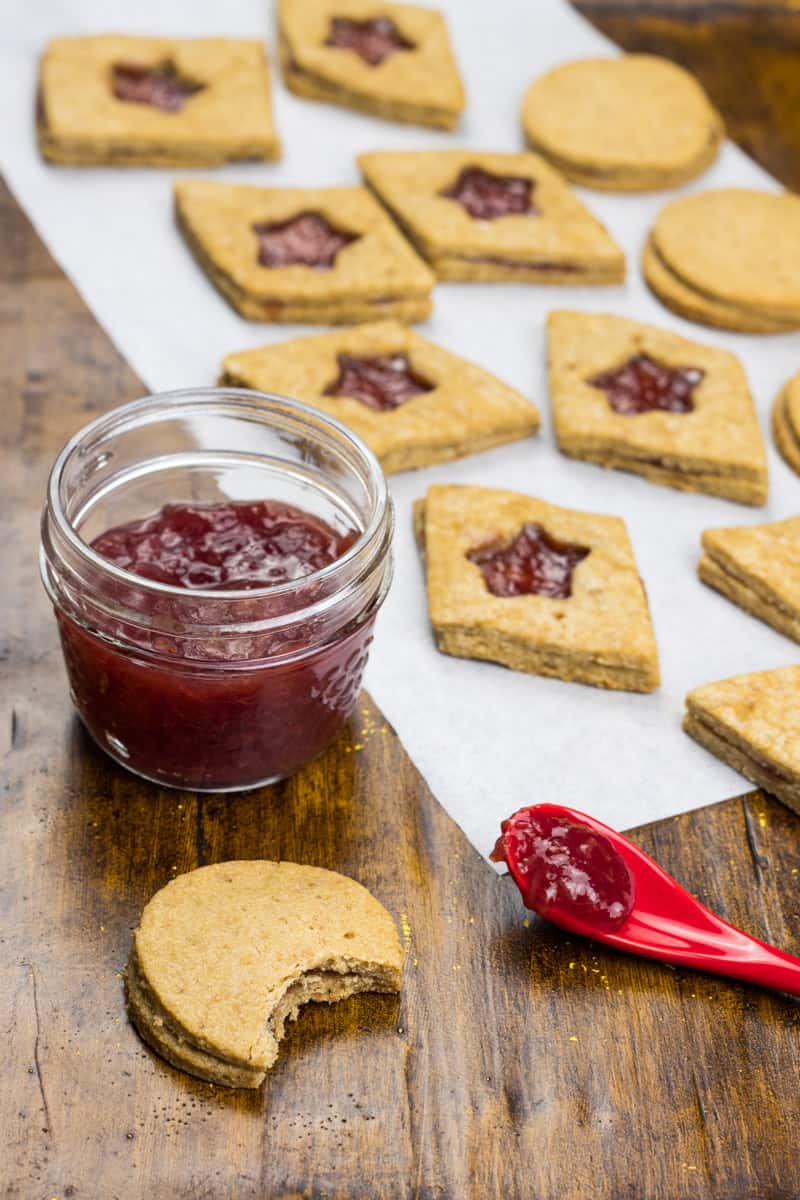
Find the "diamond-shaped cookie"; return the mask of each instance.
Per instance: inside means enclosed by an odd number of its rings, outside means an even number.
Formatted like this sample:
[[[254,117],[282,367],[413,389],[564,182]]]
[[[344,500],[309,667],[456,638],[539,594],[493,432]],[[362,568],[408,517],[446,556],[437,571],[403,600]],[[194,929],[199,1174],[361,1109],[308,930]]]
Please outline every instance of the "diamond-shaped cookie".
[[[572,457],[640,474],[649,480],[683,490],[707,493],[755,505],[767,502],[767,470],[763,440],[744,371],[737,358],[728,352],[691,342],[675,334],[617,316],[557,310],[547,319],[550,392],[559,449]]]
[[[800,666],[791,666],[736,676],[696,688],[687,695],[683,726],[686,732],[723,761],[800,814]]]
[[[340,419],[364,439],[377,456],[387,473],[453,459],[534,434],[539,426],[539,413],[531,402],[484,369],[432,343],[397,322],[382,322],[332,333],[290,340],[226,356],[220,383],[289,395]]]
[[[647,601],[624,522],[616,517],[567,510],[515,492],[468,486],[432,486],[415,508],[416,535],[426,564],[429,616],[438,648],[446,654],[495,661],[513,669],[611,688],[649,693],[659,684],[658,656]]]
[[[708,529],[702,535],[703,553],[698,564],[699,577],[749,613],[753,614],[800,643],[800,516],[762,525]]]
[[[370,0],[279,0],[278,23],[282,70],[287,87],[299,96],[341,105],[391,120],[449,129],[454,128],[464,107],[464,92],[443,16],[434,10],[409,4],[381,3],[378,7]]]
[[[189,245],[210,279],[243,316],[261,322],[356,323],[387,316],[410,322],[425,319],[431,311],[430,294],[435,279],[374,198],[362,186],[316,189],[264,188],[218,182],[192,180],[175,184],[177,219]]]
[[[556,171],[543,158],[531,153],[491,153],[458,149],[448,150],[374,152],[359,156],[358,162],[367,183],[387,206],[440,279],[582,284],[622,283],[626,272],[623,252]]]

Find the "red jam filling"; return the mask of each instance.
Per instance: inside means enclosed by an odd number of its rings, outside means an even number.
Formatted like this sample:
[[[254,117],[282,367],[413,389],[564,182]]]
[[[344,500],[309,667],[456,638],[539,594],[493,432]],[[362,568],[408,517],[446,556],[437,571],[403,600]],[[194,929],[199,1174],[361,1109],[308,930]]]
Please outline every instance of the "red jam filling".
[[[575,568],[591,551],[587,548],[560,542],[550,537],[542,527],[535,523],[526,523],[510,543],[504,546],[491,544],[469,551],[466,557],[480,568],[488,590],[495,596],[506,597],[533,594],[559,599],[569,598],[572,591],[572,575]]]
[[[359,235],[346,232],[331,225],[325,216],[316,212],[304,212],[282,223],[261,223],[251,226],[258,239],[258,262],[265,267],[283,267],[293,265],[302,265],[321,270],[332,269],[339,252],[347,245],[356,240]]]
[[[438,193],[443,196],[458,201],[474,219],[491,220],[513,214],[525,214],[536,215],[540,212],[533,201],[534,181],[528,178],[511,176],[499,176],[477,167],[468,167],[463,169],[454,184]]]
[[[415,44],[403,36],[392,19],[385,17],[380,17],[361,21],[343,17],[333,17],[326,46],[353,50],[370,66],[377,66],[399,51],[416,49]]]
[[[343,625],[322,616],[284,631],[239,636],[232,642],[166,634],[174,602],[170,596],[138,594],[133,581],[122,585],[145,615],[157,612],[159,632],[113,620],[92,633],[59,613],[60,632],[75,704],[94,739],[132,769],[159,783],[210,790],[246,787],[290,773],[323,751],[346,721],[357,698],[374,622],[374,612],[358,614]],[[220,592],[214,604],[225,608],[225,593],[301,580],[343,555],[358,535],[353,531],[338,532],[314,515],[276,500],[208,505],[170,504],[154,515],[106,531],[93,541],[93,549],[129,573],[191,592],[199,587]],[[280,599],[253,595],[251,619],[280,611]],[[197,596],[198,611],[213,602]]]
[[[434,385],[412,370],[408,357],[405,353],[368,357],[358,357],[343,353],[338,355],[339,377],[325,391],[325,395],[349,397],[376,411],[389,411],[399,407],[414,396],[434,390]]]
[[[342,536],[321,520],[293,506],[274,501],[256,501],[199,505],[168,504],[157,514],[108,530],[93,541],[92,547],[105,558],[121,568],[151,580],[186,589],[232,590],[260,588],[297,580],[334,562],[352,545],[357,536],[353,530]]]
[[[501,824],[502,833],[490,857],[496,862],[506,862],[521,892],[525,906],[557,924],[575,921],[607,931],[618,930],[632,912],[634,900],[634,881],[628,865],[609,840],[586,825],[552,813],[539,811],[534,807],[522,809]]]
[[[154,68],[132,63],[117,63],[112,66],[112,92],[118,100],[148,105],[165,112],[179,112],[190,97],[203,89],[204,85],[192,81],[181,76],[170,62]]]
[[[680,413],[690,412],[694,409],[693,392],[702,380],[705,372],[695,367],[673,368],[660,364],[645,353],[633,356],[617,369],[599,374],[587,381],[593,386],[605,391],[611,408],[617,413],[624,415],[634,415],[657,410]]]

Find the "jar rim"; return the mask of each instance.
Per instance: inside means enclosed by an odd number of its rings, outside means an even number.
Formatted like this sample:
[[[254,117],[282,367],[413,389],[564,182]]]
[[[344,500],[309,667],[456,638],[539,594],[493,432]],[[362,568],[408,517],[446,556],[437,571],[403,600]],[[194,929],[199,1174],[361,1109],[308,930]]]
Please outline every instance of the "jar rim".
[[[115,407],[82,427],[65,444],[51,468],[47,489],[47,507],[59,533],[82,559],[120,583],[142,589],[146,594],[209,602],[269,599],[292,594],[300,586],[326,582],[340,572],[344,573],[382,533],[391,503],[384,474],[376,457],[363,440],[339,420],[304,403],[279,394],[232,387],[201,387],[177,389],[151,394]],[[370,519],[351,546],[337,559],[298,579],[257,588],[235,589],[184,588],[148,578],[127,570],[101,555],[81,537],[64,511],[60,492],[65,467],[75,453],[99,433],[110,434],[138,424],[147,424],[146,417],[168,407],[173,412],[182,407],[208,407],[230,399],[241,409],[263,414],[266,405],[274,411],[278,409],[317,436],[330,430],[338,435],[365,465],[370,488],[374,490]]]

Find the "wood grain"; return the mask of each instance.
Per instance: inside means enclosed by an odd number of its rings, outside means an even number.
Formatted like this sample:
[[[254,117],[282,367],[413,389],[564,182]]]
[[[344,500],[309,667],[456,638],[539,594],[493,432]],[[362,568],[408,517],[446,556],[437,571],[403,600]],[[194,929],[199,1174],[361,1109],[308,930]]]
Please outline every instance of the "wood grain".
[[[699,78],[724,117],[730,137],[788,188],[800,191],[800,4],[792,0],[586,0],[571,0],[575,7],[599,29],[626,50],[661,54],[682,64]]]
[[[0,1023],[7,1043],[0,1115],[3,1195],[14,1200],[207,1200],[279,1197],[407,1199],[613,1200],[789,1200],[799,1195],[796,1132],[800,1118],[800,1010],[793,1001],[716,979],[663,968],[568,939],[525,914],[513,885],[495,875],[436,802],[378,710],[365,696],[352,723],[329,753],[295,778],[271,789],[226,799],[158,790],[120,771],[90,743],[71,714],[53,621],[36,574],[37,523],[47,470],[60,443],[94,413],[143,391],[35,236],[7,192],[0,198],[2,351],[4,587],[0,591],[5,744],[0,852]],[[371,888],[395,914],[407,947],[402,998],[364,997],[303,1013],[262,1093],[217,1090],[171,1069],[142,1045],[125,1019],[120,973],[139,912],[150,895],[173,875],[210,861],[260,856],[309,862],[350,873]],[[730,920],[799,952],[797,817],[756,793],[638,831],[637,839],[685,884]]]

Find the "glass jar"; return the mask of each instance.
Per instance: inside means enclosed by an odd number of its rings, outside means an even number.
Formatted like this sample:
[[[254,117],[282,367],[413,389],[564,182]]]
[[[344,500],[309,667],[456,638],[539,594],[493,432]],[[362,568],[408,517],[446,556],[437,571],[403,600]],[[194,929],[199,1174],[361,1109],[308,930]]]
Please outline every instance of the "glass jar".
[[[65,446],[52,468],[42,522],[41,573],[57,619],[73,702],[90,735],[117,763],[158,784],[202,791],[234,791],[268,783],[290,774],[324,750],[350,715],[358,695],[375,619],[391,581],[392,506],[378,461],[360,439],[338,422],[302,404],[281,397],[237,389],[201,389],[158,394],[115,409],[86,426]],[[89,543],[106,530],[153,514],[169,503],[218,503],[233,500],[277,500],[306,510],[342,534],[356,530],[356,540],[336,561],[296,581],[244,591],[188,590],[134,575],[97,554]]]

